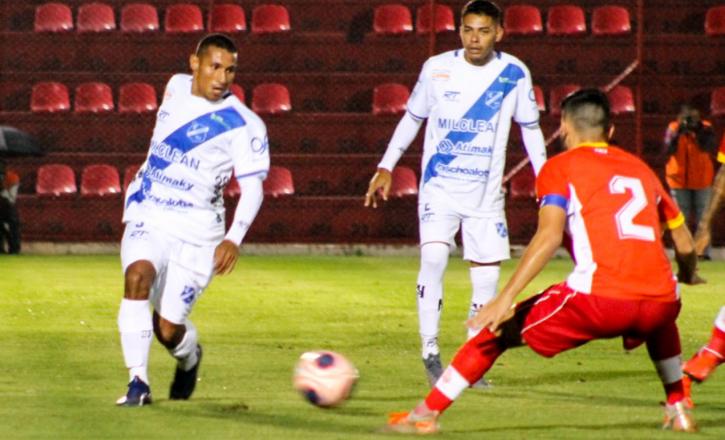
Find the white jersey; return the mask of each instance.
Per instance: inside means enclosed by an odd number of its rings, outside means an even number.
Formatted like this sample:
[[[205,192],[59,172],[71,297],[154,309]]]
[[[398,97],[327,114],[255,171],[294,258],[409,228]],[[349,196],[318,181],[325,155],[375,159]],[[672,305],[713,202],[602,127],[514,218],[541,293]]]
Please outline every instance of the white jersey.
[[[423,201],[428,195],[444,201],[457,211],[469,216],[484,216],[500,212],[504,206],[504,194],[501,188],[506,156],[506,150],[512,117],[520,126],[538,125],[539,115],[530,74],[526,66],[518,59],[506,53],[494,51],[494,56],[485,66],[475,66],[465,60],[460,48],[429,58],[423,66],[419,79],[407,104],[407,110],[414,118],[427,119],[422,165],[420,194]]]
[[[237,179],[258,174],[264,179],[269,168],[269,157],[266,127],[260,118],[230,93],[218,101],[211,101],[191,94],[192,76],[178,73],[169,80],[162,103],[158,111],[147,159],[126,192],[123,222],[147,222],[186,242],[201,245],[221,242],[225,233],[223,192],[234,170]]]

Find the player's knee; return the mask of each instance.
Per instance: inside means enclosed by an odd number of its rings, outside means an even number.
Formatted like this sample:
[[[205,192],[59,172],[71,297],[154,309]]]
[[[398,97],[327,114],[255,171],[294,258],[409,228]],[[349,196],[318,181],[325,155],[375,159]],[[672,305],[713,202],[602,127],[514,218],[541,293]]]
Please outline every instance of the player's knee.
[[[434,276],[442,276],[445,270],[448,261],[449,253],[449,247],[447,244],[439,242],[433,242],[431,243],[427,243],[421,247],[421,273],[425,273]]]
[[[125,275],[125,288],[124,297],[128,299],[133,299],[137,300],[142,299],[147,299],[149,296],[151,286],[155,275],[155,271],[150,263],[145,261],[140,261],[135,263],[134,263],[127,268]]]
[[[162,318],[155,320],[154,330],[158,340],[167,348],[174,348],[180,343],[184,336],[186,329],[183,324],[175,324]]]

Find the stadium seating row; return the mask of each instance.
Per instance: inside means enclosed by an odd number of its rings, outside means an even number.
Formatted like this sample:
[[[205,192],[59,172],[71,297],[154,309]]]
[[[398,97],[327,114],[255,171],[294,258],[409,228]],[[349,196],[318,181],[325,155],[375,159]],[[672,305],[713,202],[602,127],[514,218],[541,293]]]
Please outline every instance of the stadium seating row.
[[[573,4],[549,6],[547,13],[546,32],[551,35],[581,35],[587,32],[584,8]],[[593,8],[591,19],[592,34],[598,36],[628,35],[632,29],[629,11],[624,6],[606,5]],[[374,8],[373,33],[385,35],[405,34],[413,31],[413,21],[410,9],[404,4],[384,4]],[[538,7],[530,5],[511,5],[505,9],[504,26],[508,35],[535,35],[543,33],[544,28],[541,13]],[[199,32],[205,29],[201,7],[194,4],[180,4],[168,5],[165,11],[164,30],[171,33]],[[78,9],[76,27],[79,32],[105,32],[117,29],[113,7],[103,3],[82,4]],[[289,31],[291,27],[289,12],[284,5],[262,4],[252,9],[251,33],[272,33]],[[36,7],[34,29],[38,32],[66,32],[74,29],[71,7],[62,3],[47,3]],[[134,3],[125,5],[121,10],[120,29],[125,32],[144,32],[160,30],[157,9],[151,4]],[[429,33],[434,19],[435,33],[455,31],[454,12],[448,5],[439,4],[433,9],[428,3],[417,8],[415,30],[420,34]],[[240,5],[232,4],[213,5],[209,14],[208,27],[210,31],[223,32],[242,32],[248,29],[244,10]],[[708,9],[704,25],[705,32],[712,36],[725,35],[725,5]]]
[[[293,110],[291,94],[289,88],[283,84],[275,83],[260,83],[252,89],[251,108],[259,114],[275,114],[288,112]],[[115,108],[111,86],[101,82],[84,82],[75,87],[75,112],[80,113],[88,112],[99,113],[111,112]],[[118,95],[118,112],[123,113],[142,113],[155,111],[158,106],[155,88],[152,84],[133,82],[120,85]],[[35,112],[65,112],[71,109],[68,89],[64,84],[56,82],[41,82],[33,85],[30,100],[30,111]],[[399,83],[386,83],[373,86],[371,111],[375,115],[399,114],[405,111],[410,92],[407,86]],[[635,104],[632,90],[629,86],[618,85],[609,92],[612,114],[617,115],[635,112]],[[551,87],[549,91],[549,112],[555,116],[559,114],[559,103],[569,94],[579,89],[580,85],[568,83]],[[329,109],[320,94],[316,93],[320,86],[306,85],[304,103],[300,111],[315,110],[317,106],[325,110]],[[711,114],[716,117],[725,115],[725,86],[714,88],[711,93],[710,104]],[[534,86],[534,93],[540,112],[547,112],[547,107],[543,89],[538,86]],[[242,102],[246,102],[244,89],[239,84],[234,84],[231,90]],[[360,111],[360,106],[349,105],[349,109]],[[338,96],[337,100],[344,104],[346,100]],[[340,109],[346,108],[340,104]]]

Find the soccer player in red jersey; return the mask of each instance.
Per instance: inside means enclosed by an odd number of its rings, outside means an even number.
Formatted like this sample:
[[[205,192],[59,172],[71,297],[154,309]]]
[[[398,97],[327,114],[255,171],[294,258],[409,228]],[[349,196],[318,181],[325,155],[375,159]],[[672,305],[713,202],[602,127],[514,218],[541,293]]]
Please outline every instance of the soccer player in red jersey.
[[[510,280],[496,298],[482,308],[466,324],[481,331],[461,348],[425,400],[409,413],[392,413],[387,426],[390,431],[421,434],[438,431],[437,419],[470,384],[475,383],[506,349],[526,344],[543,357],[550,357],[596,339],[623,337],[627,340],[646,342],[648,352],[662,381],[666,396],[664,427],[680,431],[696,431],[696,426],[686,405],[682,379],[680,339],[675,321],[681,308],[677,281],[691,284],[703,281],[696,275],[697,259],[692,238],[681,213],[651,169],[635,156],[607,143],[612,131],[609,121],[609,103],[604,93],[594,89],[584,89],[568,97],[562,104],[561,136],[567,150],[545,163],[537,179],[537,196],[540,201],[538,228]],[[571,237],[575,268],[565,281],[512,307],[514,299],[543,268],[560,244],[565,230]],[[679,270],[678,279],[674,275],[661,238],[661,221],[669,228],[674,243]]]
[[[702,383],[725,359],[725,305],[716,318],[710,341],[697,352],[684,366],[683,370],[691,379]],[[725,193],[725,134],[719,148],[717,159],[721,164],[714,181],[711,199],[699,223],[695,238],[697,255],[703,254],[710,241],[710,228],[712,220],[719,207]]]

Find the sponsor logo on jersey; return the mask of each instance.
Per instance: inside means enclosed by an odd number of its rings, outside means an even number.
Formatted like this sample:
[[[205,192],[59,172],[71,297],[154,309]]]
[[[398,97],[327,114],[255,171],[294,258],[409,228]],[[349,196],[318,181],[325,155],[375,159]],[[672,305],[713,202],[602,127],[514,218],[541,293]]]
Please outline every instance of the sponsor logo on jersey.
[[[450,80],[450,70],[444,70],[438,69],[440,70],[433,70],[431,77],[433,81],[446,81]]]
[[[487,106],[494,110],[498,110],[500,107],[504,96],[502,91],[487,91],[485,95],[485,99],[484,101]]]
[[[450,102],[459,102],[460,95],[460,91],[444,91],[444,99]]]
[[[448,130],[453,132],[468,133],[474,133],[495,132],[496,128],[496,124],[484,119],[475,119],[463,118],[459,119],[443,118],[438,118],[438,128]]]
[[[160,158],[162,163],[177,163],[193,169],[198,170],[200,165],[200,160],[196,158],[187,155],[181,150],[177,148],[174,148],[165,142],[158,143],[152,140],[150,151],[150,162],[152,166],[158,163]],[[157,167],[161,169],[166,167]]]
[[[186,136],[190,139],[189,140],[195,143],[203,143],[206,139],[209,132],[209,127],[200,123],[194,120],[189,126],[186,132]],[[214,120],[215,114],[210,115],[210,119]]]
[[[535,102],[536,102],[536,98],[534,89],[532,87],[529,92],[529,97],[530,101]]]
[[[504,76],[499,76],[498,78],[498,82],[503,84],[507,84],[516,85],[517,83],[517,81]]]
[[[158,120],[164,122],[169,116],[170,114],[166,111],[162,110],[158,112],[157,119]]]
[[[194,186],[194,184],[188,182],[183,179],[179,179],[173,178],[164,174],[163,170],[153,167],[149,167],[144,176],[153,182],[157,182],[163,185],[177,189],[187,192],[191,190]]]
[[[475,145],[469,142],[465,142],[459,141],[454,143],[449,139],[445,138],[436,146],[438,153],[451,154],[457,154],[477,156],[492,156],[493,152],[493,146],[481,146]]]
[[[439,173],[447,174],[453,176],[468,177],[472,177],[481,178],[476,180],[487,180],[489,175],[489,170],[486,170],[478,168],[471,168],[456,166],[451,166],[443,163],[439,163],[436,168]]]
[[[252,151],[256,153],[263,153],[267,150],[269,145],[267,136],[265,136],[264,139],[257,137],[253,137],[250,144]]]

